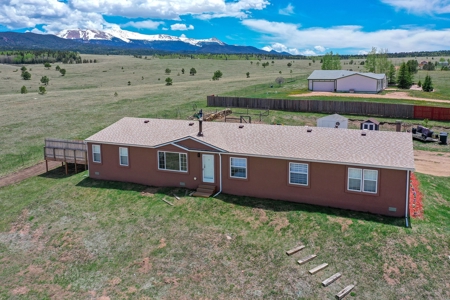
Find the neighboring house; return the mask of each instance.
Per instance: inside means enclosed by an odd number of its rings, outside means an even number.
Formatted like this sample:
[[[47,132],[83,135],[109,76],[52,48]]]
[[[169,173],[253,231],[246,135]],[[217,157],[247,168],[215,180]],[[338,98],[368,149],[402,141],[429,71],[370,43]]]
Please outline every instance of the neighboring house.
[[[152,186],[181,187],[192,189],[205,184],[214,186],[217,191],[229,194],[288,201],[353,210],[398,217],[408,216],[410,172],[414,170],[414,158],[411,134],[385,131],[368,131],[328,128],[211,122],[204,122],[177,120],[124,118],[86,139],[89,161],[89,177],[96,179],[130,182]]]
[[[317,119],[317,127],[338,128],[348,129],[348,119],[342,116],[337,114],[327,116]]]
[[[427,61],[423,61],[419,63],[419,69],[423,69],[424,66],[428,64],[428,62]]]
[[[387,80],[385,74],[365,73],[343,70],[315,70],[308,78],[308,89],[312,91],[341,92],[371,93],[377,93],[383,90],[387,87]]]
[[[360,124],[360,129],[365,130],[363,129],[370,130],[374,130],[378,131],[379,129],[380,122],[374,119],[368,119]]]

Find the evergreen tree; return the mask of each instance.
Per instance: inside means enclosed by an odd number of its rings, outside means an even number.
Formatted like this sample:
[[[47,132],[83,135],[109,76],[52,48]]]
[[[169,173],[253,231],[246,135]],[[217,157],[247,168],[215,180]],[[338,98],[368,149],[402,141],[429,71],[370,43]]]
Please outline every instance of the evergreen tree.
[[[404,89],[408,89],[411,87],[412,83],[412,76],[410,72],[409,73],[409,69],[406,64],[406,63],[403,62],[400,67],[398,75],[397,82],[398,87]]]
[[[388,83],[391,84],[395,84],[396,82],[396,77],[395,79],[396,71],[395,67],[391,62],[390,68],[389,66],[388,77]]]
[[[31,79],[31,75],[28,71],[24,71],[21,75],[24,80],[29,80]]]
[[[49,81],[49,78],[47,76],[43,76],[40,81],[41,81],[41,83],[45,84],[43,85],[48,85]]]
[[[169,76],[168,79],[167,77],[165,81],[167,86],[172,85],[172,80]]]
[[[191,68],[190,71],[190,75],[194,76],[197,72],[195,68]]]
[[[215,71],[212,78],[215,82],[215,80],[219,80],[222,76],[223,75],[221,71],[219,70]]]
[[[433,91],[433,87],[431,77],[428,75],[426,75],[425,80],[422,86],[422,90],[425,92],[429,92]]]

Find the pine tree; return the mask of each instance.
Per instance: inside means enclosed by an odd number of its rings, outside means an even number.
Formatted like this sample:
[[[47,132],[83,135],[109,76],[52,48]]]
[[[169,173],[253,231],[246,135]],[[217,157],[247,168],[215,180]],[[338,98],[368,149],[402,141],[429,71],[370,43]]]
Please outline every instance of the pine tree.
[[[397,82],[398,87],[404,89],[408,89],[411,87],[412,83],[412,75],[411,75],[407,66],[406,63],[403,62],[400,67],[398,75]]]
[[[433,91],[433,87],[431,77],[428,75],[426,75],[425,80],[422,86],[422,90],[425,92],[429,92]]]
[[[392,63],[389,68],[388,75],[388,80],[389,84],[395,84],[396,82],[396,77],[395,79],[396,71],[395,67]]]

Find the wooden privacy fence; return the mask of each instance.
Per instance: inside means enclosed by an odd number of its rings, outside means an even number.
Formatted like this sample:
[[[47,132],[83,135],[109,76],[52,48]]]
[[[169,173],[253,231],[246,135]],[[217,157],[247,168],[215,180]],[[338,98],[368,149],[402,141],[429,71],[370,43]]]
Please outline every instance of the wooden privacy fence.
[[[287,111],[300,112],[331,113],[376,116],[392,118],[417,119],[422,119],[450,121],[450,108],[446,108],[419,106],[403,104],[380,103],[372,102],[357,102],[310,100],[265,99],[259,98],[224,97],[223,96],[207,96],[207,106],[216,107],[229,107],[259,109],[267,109]]]
[[[44,154],[44,158],[46,162],[46,170],[48,173],[48,160],[53,161],[60,161],[65,164],[66,174],[68,173],[67,167],[67,163],[75,163],[75,173],[77,170],[77,164],[84,164],[86,170],[87,162],[87,148],[86,144],[82,141],[76,140],[68,140],[45,138]]]

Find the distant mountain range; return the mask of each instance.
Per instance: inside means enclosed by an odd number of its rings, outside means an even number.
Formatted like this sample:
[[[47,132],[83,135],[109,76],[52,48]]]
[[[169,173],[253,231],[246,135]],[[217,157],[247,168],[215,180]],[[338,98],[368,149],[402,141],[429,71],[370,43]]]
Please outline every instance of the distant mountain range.
[[[285,52],[280,53],[273,51],[269,52],[250,46],[229,45],[215,38],[203,39],[192,39],[184,36],[178,37],[163,34],[155,35],[148,35],[117,29],[108,29],[103,31],[95,30],[88,30],[75,29],[71,30],[65,30],[55,35],[48,35],[29,33],[0,32],[0,49],[11,49],[22,50],[31,49],[68,50],[87,52],[106,52],[114,50],[142,50],[158,52],[166,52],[198,54],[202,53],[221,54],[263,54],[290,56],[290,54]]]

